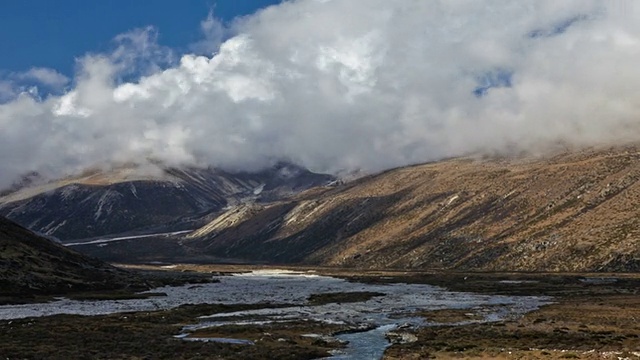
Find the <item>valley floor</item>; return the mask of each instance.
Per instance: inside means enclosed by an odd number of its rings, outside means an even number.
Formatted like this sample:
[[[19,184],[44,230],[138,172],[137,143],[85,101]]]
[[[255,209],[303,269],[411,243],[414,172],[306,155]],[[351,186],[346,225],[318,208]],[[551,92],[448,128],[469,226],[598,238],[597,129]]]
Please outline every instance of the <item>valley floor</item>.
[[[451,359],[455,358],[554,359],[640,359],[640,274],[476,273],[380,271],[356,271],[320,268],[294,268],[366,283],[421,283],[441,286],[452,290],[487,294],[552,296],[553,303],[520,317],[489,323],[464,323],[475,316],[466,311],[448,310],[419,311],[415,314],[440,325],[428,327],[402,329],[406,341],[397,341],[386,350],[384,359]],[[38,359],[42,358],[79,359],[107,358],[112,359],[312,359],[327,356],[329,351],[345,346],[328,338],[301,336],[309,333],[328,335],[344,330],[341,326],[309,322],[281,324],[258,324],[219,327],[214,333],[200,332],[203,336],[242,339],[254,342],[253,346],[207,342],[180,341],[173,337],[186,325],[196,323],[199,316],[262,307],[278,307],[270,304],[239,305],[188,305],[168,310],[94,316],[65,315],[0,321],[0,354],[2,358]],[[178,265],[170,267],[171,271],[221,274],[255,270],[264,267],[234,266]],[[319,302],[338,302],[361,301],[347,296],[319,297]]]
[[[503,359],[640,359],[640,281],[635,275],[621,278],[599,276],[594,278],[577,275],[516,276],[511,275],[507,278],[519,278],[539,283],[518,283],[522,280],[502,280],[504,285],[513,286],[512,290],[494,289],[501,293],[536,294],[545,293],[554,297],[554,302],[519,318],[494,323],[472,324],[461,326],[441,326],[419,329],[416,333],[418,341],[409,344],[395,345],[386,350],[384,360],[433,358],[442,359],[464,358]],[[426,317],[455,319],[456,313],[424,313]],[[481,277],[470,288],[481,287],[486,280]],[[504,274],[493,274],[490,276],[500,278]],[[455,288],[464,288],[459,284],[451,284]]]

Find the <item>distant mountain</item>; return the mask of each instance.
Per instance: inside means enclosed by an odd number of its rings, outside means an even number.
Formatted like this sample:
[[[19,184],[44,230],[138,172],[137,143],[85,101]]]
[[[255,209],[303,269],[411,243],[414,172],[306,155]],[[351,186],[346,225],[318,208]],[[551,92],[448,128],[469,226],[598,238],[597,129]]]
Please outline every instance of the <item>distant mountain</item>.
[[[134,167],[127,167],[107,172],[96,172],[73,178],[33,185],[28,185],[0,196],[0,214],[9,218],[34,231],[59,238],[62,242],[134,231],[173,231],[187,229],[197,226],[201,217],[219,211],[224,208],[246,202],[263,202],[277,200],[318,185],[322,185],[334,180],[332,176],[313,173],[297,166],[281,163],[271,168],[255,173],[232,173],[215,169],[179,168],[159,168],[151,172],[142,172]]]
[[[343,183],[328,176],[313,174],[301,169],[277,168],[263,174],[232,174],[211,170],[166,170],[161,179],[140,179],[93,184],[91,178],[33,194],[34,187],[9,194],[2,199],[14,197],[1,208],[46,234],[103,234],[120,229],[153,226],[157,229],[195,229],[185,233],[148,238],[130,237],[123,241],[102,242],[80,245],[73,248],[112,261],[245,262],[355,267],[359,268],[444,269],[499,271],[640,271],[640,145],[566,153],[544,158],[459,158],[401,168]],[[92,191],[80,192],[74,187],[89,187]]]
[[[396,169],[331,188],[326,188],[274,203],[242,205],[230,209],[199,229],[185,236],[181,243],[196,253],[218,257],[277,263],[294,263],[365,268],[384,268],[540,271],[640,271],[640,147],[626,147],[566,153],[546,158],[504,159],[460,158]]]
[[[118,269],[98,260],[77,253],[47,239],[43,238],[7,219],[0,217],[0,297],[10,297],[39,294],[62,294],[74,291],[120,289],[142,284],[139,279],[125,271]]]

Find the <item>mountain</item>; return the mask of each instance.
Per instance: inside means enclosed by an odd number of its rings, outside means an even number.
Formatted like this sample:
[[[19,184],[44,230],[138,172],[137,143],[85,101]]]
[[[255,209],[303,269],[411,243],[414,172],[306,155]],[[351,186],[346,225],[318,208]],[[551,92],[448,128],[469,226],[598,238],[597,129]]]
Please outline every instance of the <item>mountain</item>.
[[[262,174],[232,174],[210,169],[164,169],[159,177],[145,178],[108,174],[88,175],[83,178],[42,185],[47,191],[31,186],[6,195],[0,211],[8,213],[39,231],[68,239],[142,228],[173,231],[185,228],[185,233],[105,243],[100,241],[73,248],[112,261],[179,261],[183,262],[220,261],[341,266],[358,268],[441,269],[496,271],[639,271],[640,264],[640,146],[629,146],[568,152],[546,157],[494,158],[464,157],[395,169],[344,183],[300,169],[276,168]]]
[[[4,218],[0,217],[0,298],[7,296],[19,296],[39,294],[61,294],[74,291],[123,289],[130,286],[141,285],[140,280],[123,270],[118,269],[98,260],[77,253],[47,239],[41,237],[15,223]]]
[[[197,225],[200,217],[243,202],[266,202],[289,196],[305,189],[335,180],[332,176],[317,174],[290,164],[280,163],[273,167],[256,173],[239,172],[233,173],[211,168],[165,168],[141,169],[134,166],[124,167],[109,171],[97,171],[76,177],[36,184],[26,180],[27,185],[4,194],[0,199],[0,213],[34,231],[66,241],[137,231],[156,232],[190,229]]]
[[[594,149],[540,158],[495,159],[459,158],[396,169],[333,187],[319,188],[288,199],[264,204],[243,204],[227,210],[208,224],[187,235],[181,242],[195,252],[218,257],[277,263],[293,263],[364,268],[402,268],[415,269],[438,268],[469,270],[534,271],[640,271],[640,147],[631,146],[608,149]]]

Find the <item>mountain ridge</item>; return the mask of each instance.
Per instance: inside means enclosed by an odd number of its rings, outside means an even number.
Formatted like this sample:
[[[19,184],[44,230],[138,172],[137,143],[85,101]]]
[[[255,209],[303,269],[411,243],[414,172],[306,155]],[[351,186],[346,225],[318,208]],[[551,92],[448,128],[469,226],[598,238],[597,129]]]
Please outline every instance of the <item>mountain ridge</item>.
[[[53,294],[64,294],[69,292],[102,290],[118,290],[137,287],[141,290],[145,288],[143,281],[124,270],[116,268],[103,262],[68,249],[54,242],[44,238],[5,218],[0,217],[0,296],[27,296]]]
[[[250,200],[233,202],[195,215],[186,234],[142,238],[73,247],[93,256],[117,262],[173,261],[295,264],[373,269],[440,269],[477,271],[639,271],[640,265],[640,209],[636,206],[640,201],[640,145],[570,151],[544,157],[462,157],[393,169],[347,182],[323,181],[287,195],[255,201],[268,187],[254,187],[244,194]]]
[[[314,186],[335,180],[332,176],[314,173],[291,164],[281,163],[257,173],[240,172],[232,173],[212,168],[167,168],[137,173],[130,168],[118,169],[111,172],[94,172],[77,177],[22,188],[0,197],[0,215],[6,216],[35,231],[67,241],[123,233],[149,228],[167,227],[167,231],[188,230],[199,217],[242,202],[264,202],[287,196]]]
[[[185,244],[216,256],[261,261],[369,268],[437,268],[490,271],[640,271],[640,253],[638,247],[640,210],[635,206],[640,200],[640,153],[637,145],[607,149],[594,149],[560,154],[544,158],[498,159],[459,158],[391,170],[305,196],[266,205],[251,217],[234,224],[217,221],[217,231],[208,234],[202,228],[186,239]]]

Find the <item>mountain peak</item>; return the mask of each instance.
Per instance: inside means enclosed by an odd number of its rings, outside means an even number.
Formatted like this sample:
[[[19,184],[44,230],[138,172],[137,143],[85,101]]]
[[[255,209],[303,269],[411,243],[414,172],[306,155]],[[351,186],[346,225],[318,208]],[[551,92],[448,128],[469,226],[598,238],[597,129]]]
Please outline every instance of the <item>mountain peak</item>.
[[[313,173],[292,164],[282,163],[258,172],[241,172],[233,173],[214,168],[182,167],[161,167],[157,164],[142,167],[131,165],[103,171],[98,170],[88,171],[81,175],[21,188],[0,198],[0,215],[5,215],[36,231],[57,237],[65,241],[153,228],[177,226],[177,230],[188,228],[193,220],[228,206],[246,202],[261,202],[278,200],[316,186],[326,185],[335,179],[331,176]]]

